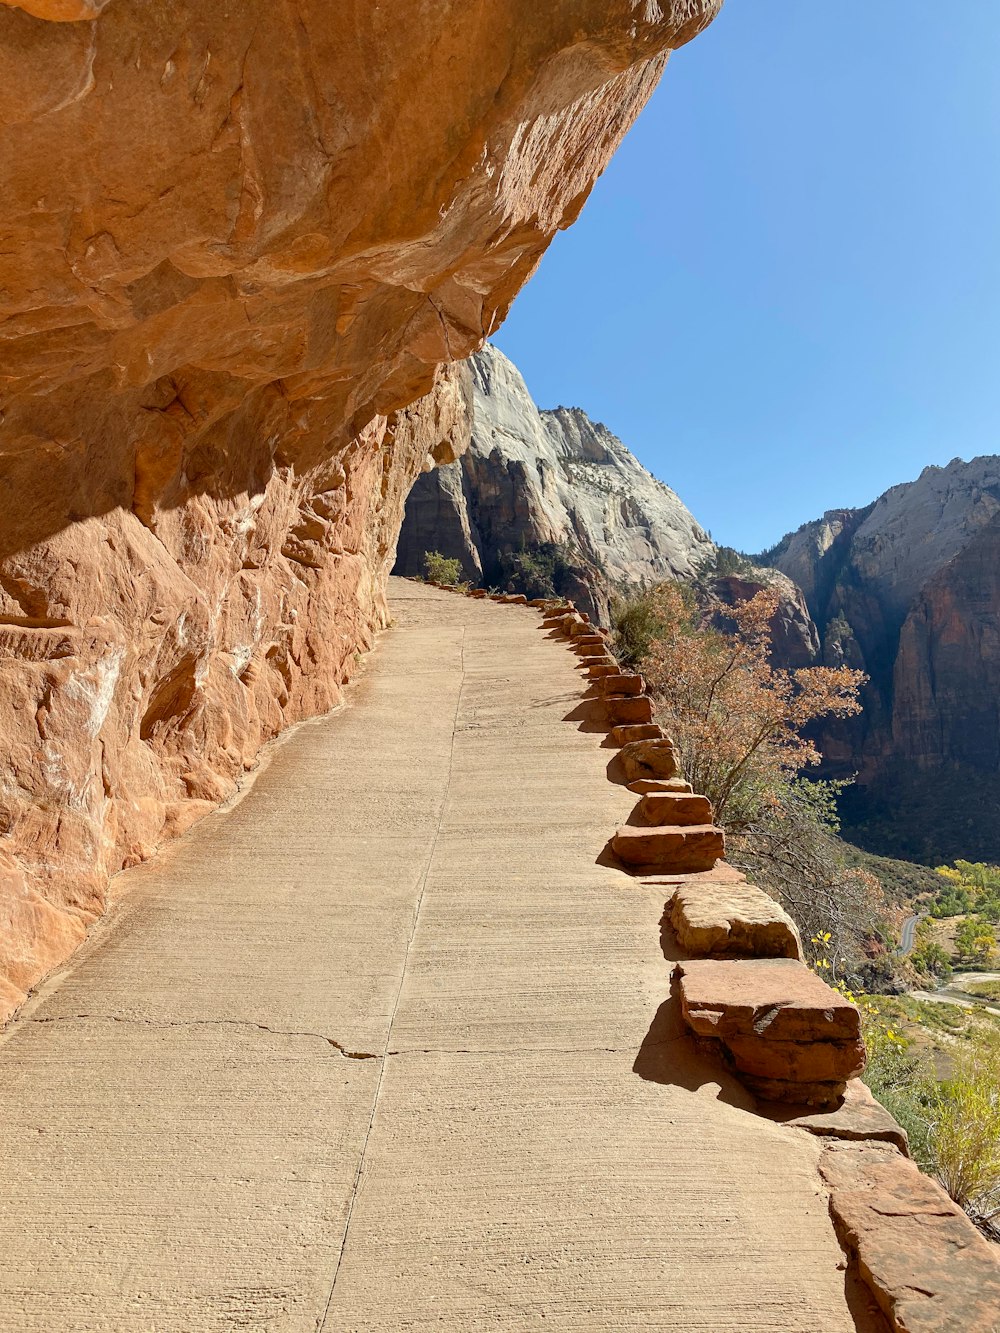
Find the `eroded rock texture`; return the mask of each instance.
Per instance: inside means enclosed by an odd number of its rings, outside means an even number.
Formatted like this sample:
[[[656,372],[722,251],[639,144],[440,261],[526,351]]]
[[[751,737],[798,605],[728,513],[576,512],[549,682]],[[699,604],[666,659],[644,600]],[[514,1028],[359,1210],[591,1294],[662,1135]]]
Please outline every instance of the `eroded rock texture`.
[[[668,53],[711,19],[719,0],[580,0],[411,3],[246,0],[229,8],[207,0],[5,0],[0,10],[0,451],[4,524],[0,557],[3,729],[0,1013],[71,949],[105,905],[107,877],[226,796],[261,744],[287,723],[328,708],[385,615],[383,593],[407,489],[421,469],[456,458],[468,440],[467,402],[461,375],[440,368],[471,353],[495,327],[555,231],[574,220],[596,178],[657,81]]]

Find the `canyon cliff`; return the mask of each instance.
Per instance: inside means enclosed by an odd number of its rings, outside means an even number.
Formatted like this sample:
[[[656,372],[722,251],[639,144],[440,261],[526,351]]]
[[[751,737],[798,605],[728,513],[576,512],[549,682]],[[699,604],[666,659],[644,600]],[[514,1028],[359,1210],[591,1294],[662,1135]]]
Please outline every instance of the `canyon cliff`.
[[[870,675],[862,716],[826,727],[820,737],[828,773],[836,776],[859,775],[858,788],[847,795],[847,820],[875,850],[889,850],[937,862],[960,856],[1000,861],[1000,553],[1000,457],[988,456],[925,469],[916,481],[894,487],[865,509],[832,511],[785,538],[768,558],[802,587],[823,640],[823,660],[862,668]]]
[[[562,547],[571,585],[560,589],[593,617],[606,623],[609,591],[616,586],[692,577],[714,550],[714,544],[674,492],[648,472],[615,435],[577,408],[538,409],[517,367],[497,348],[489,343],[469,361],[473,387],[473,417],[470,448],[457,463],[421,477],[411,491],[399,544],[397,573],[420,574],[424,552],[432,549],[460,562],[465,578],[492,586],[504,582],[504,557],[554,546]]]
[[[0,552],[0,695],[4,707],[0,871],[0,1017],[73,949],[106,906],[109,878],[229,796],[263,743],[290,723],[336,706],[357,659],[387,620],[384,592],[407,491],[420,472],[454,460],[469,443],[471,390],[460,362],[494,330],[555,232],[575,220],[594,182],[659,79],[668,55],[712,19],[720,0],[565,0],[421,6],[250,1],[230,10],[205,0],[1,0],[0,14],[0,476],[5,524]]]
[[[672,490],[652,476],[617,437],[578,408],[557,408],[549,413],[537,408],[520,372],[499,349],[490,344],[469,361],[472,374],[472,444],[459,462],[419,478],[409,498],[399,545],[398,573],[420,574],[424,551],[435,551],[459,561],[465,577],[474,583],[503,584],[505,557],[546,547],[562,547],[572,585],[560,589],[593,618],[607,623],[609,591],[618,585],[655,583],[664,579],[690,579],[715,550],[711,539]]]
[[[517,368],[499,349],[489,343],[469,361],[473,389],[471,445],[458,461],[421,476],[411,491],[398,547],[397,572],[410,575],[422,573],[424,552],[435,550],[460,563],[464,577],[475,584],[505,585],[519,558],[550,559],[556,547],[561,560],[557,589],[602,625],[610,623],[610,604],[615,593],[671,580],[700,584],[707,603],[723,608],[753,595],[766,583],[780,593],[780,606],[773,625],[776,649],[786,665],[808,665],[819,651],[818,638],[800,589],[779,571],[758,569],[743,560],[740,573],[722,572],[719,549],[671,487],[653,476],[610,430],[578,408],[539,409]]]

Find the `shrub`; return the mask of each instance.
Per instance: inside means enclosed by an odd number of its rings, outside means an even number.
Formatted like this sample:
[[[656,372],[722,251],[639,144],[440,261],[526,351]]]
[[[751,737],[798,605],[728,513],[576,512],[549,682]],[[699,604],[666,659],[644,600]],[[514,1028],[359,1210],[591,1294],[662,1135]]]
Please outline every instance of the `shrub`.
[[[952,1199],[961,1206],[984,1231],[1000,1239],[1000,1045],[984,1043],[958,1054],[954,1076],[935,1087],[930,1107],[930,1158],[932,1170]]]
[[[614,601],[611,606],[614,653],[625,667],[639,667],[649,654],[653,641],[669,631],[669,624],[660,607],[657,589],[648,589]]]
[[[755,820],[801,769],[819,762],[819,751],[801,733],[810,723],[824,716],[848,717],[860,711],[858,693],[867,677],[851,668],[810,667],[788,672],[770,665],[771,624],[777,608],[777,594],[766,589],[729,609],[731,633],[704,625],[691,596],[675,584],[662,584],[651,595],[645,611],[645,625],[657,627],[640,662],[658,704],[658,715],[677,746],[686,778],[714,803],[717,819],[730,830],[745,828]]]
[[[775,792],[753,822],[729,840],[728,859],[781,904],[795,920],[814,965],[821,964],[830,981],[846,980],[868,989],[893,985],[895,960],[886,950],[872,958],[871,949],[883,926],[887,907],[880,882],[869,870],[848,863],[844,845],[837,837],[835,801],[839,784],[796,781]]]
[[[552,598],[565,595],[579,567],[579,562],[572,548],[567,543],[547,542],[530,547],[523,545],[516,551],[501,553],[498,561],[500,581],[510,591],[522,593],[529,598]]]
[[[451,585],[457,585],[461,580],[462,570],[460,560],[448,558],[436,551],[428,551],[424,553],[423,564],[426,578],[431,581]]]

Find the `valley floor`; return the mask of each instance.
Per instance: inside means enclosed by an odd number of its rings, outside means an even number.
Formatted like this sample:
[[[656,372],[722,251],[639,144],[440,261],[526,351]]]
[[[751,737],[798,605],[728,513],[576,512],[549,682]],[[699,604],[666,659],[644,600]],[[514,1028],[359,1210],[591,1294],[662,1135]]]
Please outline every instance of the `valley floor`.
[[[732,1333],[848,1333],[856,1327],[817,1165],[819,1141],[747,1113],[745,1096],[682,1037],[658,934],[664,894],[596,861],[635,798],[606,780],[602,737],[564,720],[579,702],[581,683],[567,648],[542,636],[537,615],[393,580],[394,628],[384,636],[347,708],[280,743],[243,799],[116,883],[129,893],[72,964],[31,1000],[0,1043],[0,1327],[12,1333],[200,1333],[251,1328],[292,1333],[320,1330],[725,1330]]]

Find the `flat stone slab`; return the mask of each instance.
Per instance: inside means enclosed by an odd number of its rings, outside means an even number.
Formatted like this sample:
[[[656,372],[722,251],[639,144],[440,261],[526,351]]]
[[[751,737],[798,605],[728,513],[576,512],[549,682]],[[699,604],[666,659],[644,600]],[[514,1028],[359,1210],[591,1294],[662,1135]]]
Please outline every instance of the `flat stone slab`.
[[[620,828],[612,840],[613,851],[626,866],[641,868],[647,868],[652,872],[674,871],[680,873],[711,869],[724,856],[725,848],[723,831],[711,825],[697,825],[686,827],[667,827],[655,828],[628,826]]]
[[[612,695],[605,697],[604,704],[606,717],[609,723],[616,725],[627,724],[653,724],[653,707],[652,700],[646,696],[620,696]]]
[[[651,792],[643,795],[638,806],[638,816],[648,826],[674,826],[713,825],[713,807],[707,797],[695,793]]]
[[[670,922],[681,946],[695,956],[722,955],[733,957],[802,959],[802,947],[798,931],[793,920],[776,902],[760,889],[745,883],[700,881],[677,888],[669,907]]]
[[[857,1008],[800,962],[784,958],[743,960],[695,960],[679,964],[683,1015],[698,1034],[724,1038],[754,1036],[775,1041],[803,1042],[857,1040],[860,1036],[860,1015]]]
[[[827,1107],[840,1103],[847,1081],[863,1072],[865,1057],[858,1009],[801,963],[789,958],[741,960],[696,960],[678,964],[682,1014],[694,1033],[720,1042],[737,1072],[750,1089],[766,1100]]]
[[[650,792],[673,792],[690,794],[693,790],[692,786],[681,777],[660,779],[648,778],[641,778],[627,784],[628,790],[641,795]],[[624,728],[615,728],[611,734],[614,739],[616,731],[627,730]]]
[[[643,778],[672,778],[678,776],[678,764],[675,750],[668,737],[660,740],[641,741],[630,743],[622,748],[620,756],[627,781],[631,782]]]
[[[612,728],[611,737],[615,744],[622,746],[638,740],[660,739],[664,736],[662,730],[656,723],[641,723],[639,724],[622,724]]]
[[[886,1146],[835,1144],[822,1153],[820,1170],[831,1190],[830,1209],[843,1247],[856,1260],[861,1278],[870,1289],[893,1329],[902,1333],[996,1333],[1000,1325],[1000,1250],[985,1240],[966,1216],[933,1180],[921,1173],[913,1162]]]
[[[817,1136],[849,1141],[886,1142],[904,1155],[909,1156],[909,1144],[906,1132],[874,1097],[867,1085],[859,1079],[853,1079],[847,1084],[842,1104],[837,1108],[799,1113],[792,1108],[775,1109],[770,1117],[781,1123],[805,1130]]]

